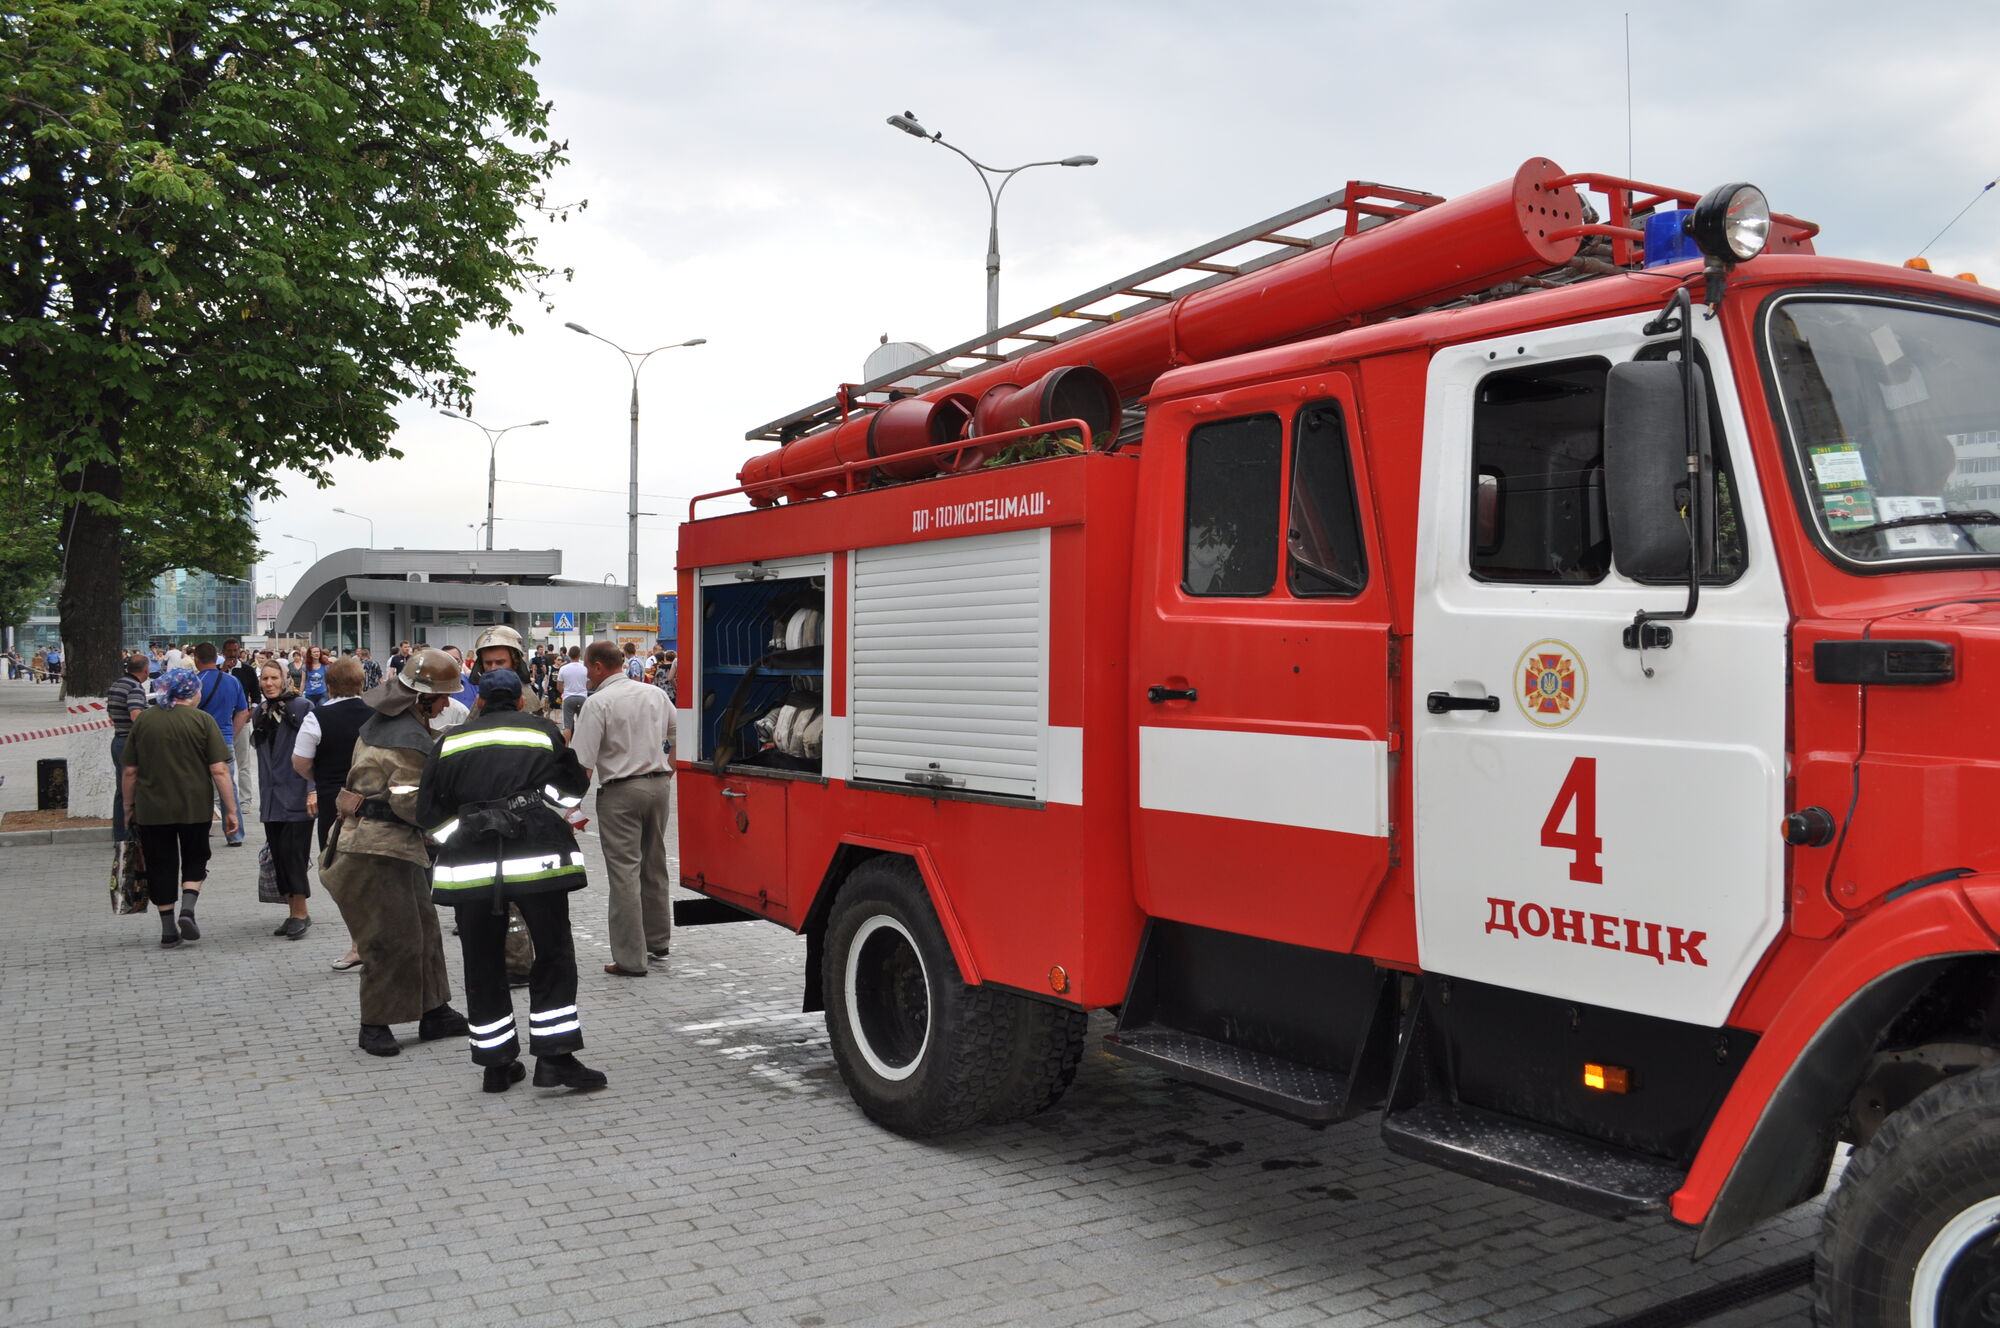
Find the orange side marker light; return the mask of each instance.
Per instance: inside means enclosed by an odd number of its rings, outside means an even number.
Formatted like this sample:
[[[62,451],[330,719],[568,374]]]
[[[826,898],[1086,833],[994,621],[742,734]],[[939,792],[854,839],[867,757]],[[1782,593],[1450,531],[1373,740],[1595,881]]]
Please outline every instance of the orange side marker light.
[[[1583,1069],[1583,1080],[1585,1087],[1596,1090],[1624,1094],[1630,1092],[1630,1073],[1628,1068],[1590,1063],[1586,1063]]]

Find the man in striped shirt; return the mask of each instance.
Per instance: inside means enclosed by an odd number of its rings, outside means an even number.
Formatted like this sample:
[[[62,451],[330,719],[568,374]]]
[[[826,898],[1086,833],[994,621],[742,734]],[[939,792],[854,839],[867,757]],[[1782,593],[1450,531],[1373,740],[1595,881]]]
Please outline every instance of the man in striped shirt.
[[[114,842],[125,843],[130,836],[123,805],[122,783],[115,774],[122,769],[122,753],[134,719],[148,704],[148,677],[151,661],[145,652],[135,652],[125,658],[125,673],[111,683],[106,696],[106,706],[113,728],[111,755],[114,772],[114,797],[113,820]]]

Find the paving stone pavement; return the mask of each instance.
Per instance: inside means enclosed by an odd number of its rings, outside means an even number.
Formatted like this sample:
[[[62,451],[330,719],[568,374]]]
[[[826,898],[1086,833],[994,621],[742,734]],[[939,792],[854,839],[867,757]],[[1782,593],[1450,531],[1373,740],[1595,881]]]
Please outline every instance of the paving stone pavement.
[[[1390,1156],[1366,1121],[1313,1130],[1196,1090],[1102,1053],[1100,1015],[1075,1086],[1060,1107],[1027,1123],[917,1143],[888,1134],[862,1118],[837,1078],[820,1016],[798,1014],[803,944],[765,923],[683,929],[668,960],[641,982],[607,977],[602,886],[575,895],[587,1061],[612,1077],[606,1093],[481,1092],[462,1043],[416,1044],[386,1061],[356,1050],[355,977],[329,970],[346,939],[329,901],[314,895],[315,929],[300,943],[270,938],[279,911],[254,902],[254,849],[217,852],[199,942],[161,953],[151,919],[108,914],[106,846],[0,849],[10,956],[0,975],[13,1046],[0,1091],[0,1324],[408,1324],[918,1324],[1595,1325],[1808,1253],[1818,1205],[1780,1219],[1701,1265],[1690,1264],[1691,1233],[1656,1220],[1606,1223]],[[1806,1323],[1802,1291],[1707,1321],[1730,1328]]]

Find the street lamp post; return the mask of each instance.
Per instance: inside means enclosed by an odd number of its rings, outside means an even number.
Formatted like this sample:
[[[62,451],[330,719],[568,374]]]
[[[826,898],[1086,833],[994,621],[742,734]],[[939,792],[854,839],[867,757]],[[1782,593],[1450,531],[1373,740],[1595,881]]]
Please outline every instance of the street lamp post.
[[[576,333],[601,341],[620,353],[627,363],[631,378],[629,414],[629,452],[630,456],[628,518],[628,612],[635,620],[639,610],[638,573],[638,519],[641,514],[638,508],[639,425],[640,407],[638,385],[639,371],[652,355],[668,349],[706,345],[706,338],[694,338],[678,343],[669,343],[641,353],[631,351],[573,321],[564,325]]]
[[[997,228],[998,206],[1006,185],[1020,172],[1039,166],[1083,167],[1098,164],[1098,158],[1091,155],[1075,155],[1061,159],[1030,162],[1011,168],[996,168],[985,165],[954,145],[944,141],[941,132],[928,131],[908,112],[888,117],[888,124],[906,133],[947,148],[963,158],[976,170],[989,198],[989,236],[986,260],[987,284],[986,330],[990,333],[998,328],[998,294],[1001,263]],[[999,181],[998,188],[993,184],[996,177]]]
[[[369,548],[374,548],[373,524],[372,519],[360,514],[352,512],[345,508],[336,506],[331,509],[335,513],[343,514],[367,522],[369,531]]]
[[[298,542],[308,543],[313,551],[313,561],[316,565],[319,560],[316,541],[284,532],[280,532],[281,537],[292,539]]]
[[[492,549],[496,475],[497,442],[500,437],[516,428],[545,426],[550,422],[544,419],[494,429],[480,423],[469,416],[446,410],[440,410],[443,416],[471,424],[486,434],[489,442],[489,470],[487,492],[486,550]]]

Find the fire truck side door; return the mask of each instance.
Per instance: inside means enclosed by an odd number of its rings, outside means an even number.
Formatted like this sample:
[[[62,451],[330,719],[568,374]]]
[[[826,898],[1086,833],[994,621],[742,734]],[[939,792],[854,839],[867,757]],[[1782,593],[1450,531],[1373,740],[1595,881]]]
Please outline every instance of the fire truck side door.
[[[1373,502],[1358,443],[1361,423],[1350,384],[1338,373],[1210,397],[1155,403],[1148,421],[1134,585],[1135,847],[1141,905],[1149,914],[1234,932],[1327,948],[1349,949],[1388,865],[1388,592],[1372,521]]]
[[[1426,970],[1678,1020],[1720,1025],[1783,921],[1782,842],[1787,609],[1723,344],[1713,324],[1701,331],[1729,494],[1721,520],[1725,552],[1691,622],[1674,623],[1671,648],[1638,654],[1620,639],[1638,609],[1680,609],[1686,585],[1635,583],[1613,566],[1601,471],[1604,384],[1610,364],[1641,353],[1640,317],[1534,332],[1438,352],[1428,387],[1411,667],[1419,958]]]

